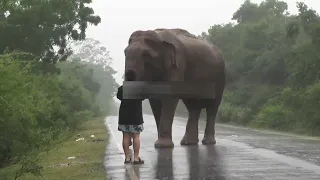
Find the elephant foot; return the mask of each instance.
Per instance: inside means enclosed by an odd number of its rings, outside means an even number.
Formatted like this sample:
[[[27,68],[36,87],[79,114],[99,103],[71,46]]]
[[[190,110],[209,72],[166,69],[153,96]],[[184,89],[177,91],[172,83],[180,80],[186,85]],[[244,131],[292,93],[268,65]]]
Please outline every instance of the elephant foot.
[[[157,138],[159,139],[155,142],[154,147],[157,148],[172,148],[174,147],[174,143],[173,143],[172,139],[166,138]]]
[[[197,138],[190,138],[186,136],[184,136],[182,140],[180,142],[181,145],[197,145],[199,141],[199,139]]]
[[[205,136],[202,141],[202,144],[205,145],[212,145],[216,144],[215,136],[213,135],[208,135],[210,136]]]

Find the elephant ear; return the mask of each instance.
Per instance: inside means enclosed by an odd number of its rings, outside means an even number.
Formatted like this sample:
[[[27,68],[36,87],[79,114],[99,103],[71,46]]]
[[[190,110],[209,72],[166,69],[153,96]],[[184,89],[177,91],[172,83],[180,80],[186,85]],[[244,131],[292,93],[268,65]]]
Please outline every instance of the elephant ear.
[[[165,31],[158,32],[161,38],[161,41],[163,49],[163,53],[165,57],[166,61],[166,64],[169,68],[170,66],[173,68],[178,69],[179,67],[177,59],[177,52],[178,50],[176,46],[179,42],[179,40],[171,33],[165,30]]]
[[[176,56],[176,47],[171,43],[167,41],[162,41],[162,44],[164,48],[164,55],[166,60],[169,60],[166,62],[165,63],[173,68],[179,69],[178,68]]]

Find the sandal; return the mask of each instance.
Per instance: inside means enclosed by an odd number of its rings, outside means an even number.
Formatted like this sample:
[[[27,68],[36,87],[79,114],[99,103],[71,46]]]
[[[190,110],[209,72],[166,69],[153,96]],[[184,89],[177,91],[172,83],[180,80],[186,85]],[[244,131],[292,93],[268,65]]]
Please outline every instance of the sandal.
[[[138,161],[134,161],[133,164],[144,164],[144,162],[145,161],[141,160],[140,156]]]
[[[125,158],[124,164],[132,163],[131,162],[131,158],[128,159],[130,160],[126,160]]]

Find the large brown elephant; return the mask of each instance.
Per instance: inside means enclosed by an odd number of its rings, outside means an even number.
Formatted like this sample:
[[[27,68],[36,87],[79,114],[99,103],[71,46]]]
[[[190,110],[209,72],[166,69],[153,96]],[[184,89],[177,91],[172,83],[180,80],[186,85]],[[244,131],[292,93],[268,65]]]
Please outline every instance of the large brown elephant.
[[[214,45],[196,37],[185,30],[181,29],[156,29],[144,31],[139,30],[132,33],[129,39],[128,45],[125,49],[125,74],[135,74],[137,81],[195,81],[199,82],[203,81],[215,83],[215,98],[210,100],[192,99],[182,99],[189,113],[185,134],[180,143],[182,145],[198,144],[198,127],[200,112],[205,107],[207,118],[205,133],[201,144],[215,144],[215,120],[218,109],[221,102],[225,85],[225,65],[223,57],[219,49]],[[149,99],[150,104],[156,121],[158,132],[158,139],[155,143],[155,148],[171,148],[175,146],[172,140],[172,125],[175,112],[179,99]]]

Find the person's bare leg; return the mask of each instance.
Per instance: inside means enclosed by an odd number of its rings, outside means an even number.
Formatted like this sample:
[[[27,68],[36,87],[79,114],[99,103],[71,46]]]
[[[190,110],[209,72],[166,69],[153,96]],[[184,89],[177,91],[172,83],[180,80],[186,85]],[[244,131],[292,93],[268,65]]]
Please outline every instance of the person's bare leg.
[[[140,133],[132,133],[133,137],[133,141],[134,157],[134,161],[139,162],[140,160],[139,151],[140,153]]]
[[[130,133],[123,132],[123,137],[122,144],[125,155],[125,160],[128,161],[130,160],[129,145],[129,144],[131,140],[131,138]]]
[[[132,144],[132,137],[133,139],[132,133],[130,133],[130,137],[129,146],[133,145]]]

